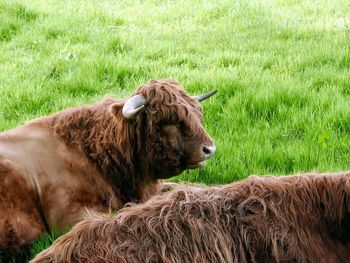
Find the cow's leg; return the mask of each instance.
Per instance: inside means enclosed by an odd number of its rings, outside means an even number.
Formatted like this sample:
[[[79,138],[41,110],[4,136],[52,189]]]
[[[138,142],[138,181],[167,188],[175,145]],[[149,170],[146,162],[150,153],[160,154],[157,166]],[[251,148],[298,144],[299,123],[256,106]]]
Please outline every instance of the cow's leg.
[[[46,230],[45,225],[38,209],[39,200],[35,192],[26,181],[24,176],[23,176],[11,166],[11,164],[3,160],[0,160],[0,262],[7,262],[7,259],[17,253],[24,254],[20,251],[24,248],[27,250],[30,243]]]

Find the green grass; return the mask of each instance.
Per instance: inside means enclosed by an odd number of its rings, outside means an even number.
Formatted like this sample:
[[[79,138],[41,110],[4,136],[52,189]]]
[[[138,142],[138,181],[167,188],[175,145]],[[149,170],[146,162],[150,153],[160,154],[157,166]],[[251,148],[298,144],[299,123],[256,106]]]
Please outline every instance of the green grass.
[[[175,180],[198,181],[208,183],[226,183],[254,174],[287,174],[311,171],[319,172],[349,170],[350,160],[350,2],[345,0],[311,1],[254,0],[192,1],[72,1],[6,0],[0,3],[0,130],[6,130],[37,117],[49,114],[67,107],[100,100],[107,93],[122,97],[128,96],[139,85],[151,79],[174,78],[181,82],[192,95],[218,88],[219,94],[203,104],[206,128],[215,139],[218,150],[216,157],[202,170],[186,172]]]
[[[63,234],[65,233],[63,232],[59,232],[52,230],[51,233],[41,235],[33,244],[31,250],[31,256],[33,257],[39,253],[43,250],[51,245],[54,241],[56,239]]]

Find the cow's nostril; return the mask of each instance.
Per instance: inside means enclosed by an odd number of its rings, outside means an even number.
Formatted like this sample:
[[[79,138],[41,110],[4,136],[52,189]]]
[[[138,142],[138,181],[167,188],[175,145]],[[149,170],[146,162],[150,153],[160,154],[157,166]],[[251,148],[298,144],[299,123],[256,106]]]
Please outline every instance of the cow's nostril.
[[[203,147],[203,151],[204,155],[208,158],[211,158],[214,154],[216,150],[216,147],[214,146],[205,146]]]
[[[203,147],[203,152],[206,154],[210,154],[211,153],[210,149],[206,146]]]

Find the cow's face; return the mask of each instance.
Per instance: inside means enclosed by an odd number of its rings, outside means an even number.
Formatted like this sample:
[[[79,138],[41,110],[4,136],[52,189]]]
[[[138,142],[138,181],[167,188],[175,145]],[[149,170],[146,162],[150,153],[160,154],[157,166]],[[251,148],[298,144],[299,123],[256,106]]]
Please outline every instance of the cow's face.
[[[124,116],[132,119],[131,121],[142,123],[138,128],[140,133],[138,142],[144,150],[144,162],[148,162],[148,167],[152,169],[157,178],[165,178],[179,174],[186,169],[192,169],[204,166],[206,161],[213,157],[216,149],[213,141],[204,129],[202,121],[202,111],[199,102],[215,92],[203,97],[189,97],[176,81],[153,81],[146,85],[138,89],[138,95],[134,96],[138,102],[131,107],[128,106],[129,102],[126,103],[123,110]]]

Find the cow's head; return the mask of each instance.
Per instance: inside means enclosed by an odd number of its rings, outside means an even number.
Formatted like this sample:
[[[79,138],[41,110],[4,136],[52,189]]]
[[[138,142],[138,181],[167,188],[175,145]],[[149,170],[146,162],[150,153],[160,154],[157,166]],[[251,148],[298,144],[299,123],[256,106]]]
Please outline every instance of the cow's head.
[[[162,80],[160,81],[152,81],[138,89],[135,95],[126,101],[121,111],[123,115],[128,121],[133,123],[136,130],[136,141],[140,161],[143,169],[152,169],[156,178],[165,178],[179,174],[186,169],[191,169],[204,166],[205,162],[213,156],[216,149],[213,141],[204,129],[202,121],[202,111],[199,102],[213,95],[216,91],[201,95],[192,97],[186,94],[182,87],[176,81],[170,80]]]

